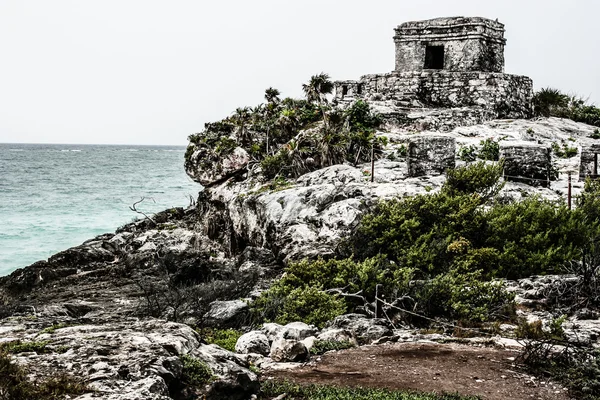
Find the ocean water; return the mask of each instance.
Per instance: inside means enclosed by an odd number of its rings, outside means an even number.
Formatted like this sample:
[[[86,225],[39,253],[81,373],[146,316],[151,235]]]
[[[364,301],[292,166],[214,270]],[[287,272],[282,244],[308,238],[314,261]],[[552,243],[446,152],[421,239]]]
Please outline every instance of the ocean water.
[[[0,276],[6,275],[16,269],[47,258],[57,252],[79,244],[101,233],[112,232],[120,226],[133,220],[138,215],[128,208],[143,196],[151,198],[136,207],[145,212],[156,212],[172,207],[189,205],[189,194],[195,198],[202,187],[190,179],[183,170],[184,146],[131,146],[85,145],[0,144]]]

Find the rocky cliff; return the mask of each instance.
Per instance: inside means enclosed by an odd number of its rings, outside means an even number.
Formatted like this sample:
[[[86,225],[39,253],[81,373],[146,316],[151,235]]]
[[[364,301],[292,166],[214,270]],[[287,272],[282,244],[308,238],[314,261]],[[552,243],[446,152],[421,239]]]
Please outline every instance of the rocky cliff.
[[[36,376],[43,376],[56,369],[84,378],[95,391],[79,398],[136,398],[140,394],[149,399],[176,398],[189,389],[182,387],[183,356],[195,357],[210,366],[218,381],[193,390],[204,391],[214,398],[246,398],[257,389],[257,377],[249,368],[249,359],[203,343],[202,338],[188,326],[205,323],[211,319],[218,325],[247,312],[244,304],[225,317],[215,309],[220,301],[254,298],[290,261],[336,255],[344,238],[352,234],[363,214],[378,200],[436,191],[446,179],[442,174],[411,176],[408,149],[418,145],[425,154],[433,149],[434,141],[414,140],[429,136],[401,129],[376,133],[388,137],[371,179],[371,165],[343,163],[312,171],[276,184],[255,178],[251,161],[236,156],[236,163],[220,171],[188,170],[189,174],[210,187],[201,192],[196,204],[186,209],[171,209],[144,220],[124,226],[112,234],[102,235],[0,279],[0,292],[3,299],[0,342],[44,342],[45,351],[20,353],[15,358]],[[457,128],[445,136],[442,152],[448,153],[452,161],[460,165],[466,149],[480,147],[485,140],[501,141],[506,148],[524,141],[536,148],[567,144],[577,149],[577,155],[570,158],[552,157],[549,161],[558,174],[548,178],[550,185],[537,185],[522,162],[522,181],[508,182],[503,190],[505,195],[518,198],[535,193],[553,199],[564,197],[567,191],[565,170],[577,169],[581,150],[592,144],[593,127],[550,117],[536,120],[493,121],[480,125]],[[439,159],[422,156],[411,163],[437,163]],[[573,193],[581,189],[583,183],[574,178]]]

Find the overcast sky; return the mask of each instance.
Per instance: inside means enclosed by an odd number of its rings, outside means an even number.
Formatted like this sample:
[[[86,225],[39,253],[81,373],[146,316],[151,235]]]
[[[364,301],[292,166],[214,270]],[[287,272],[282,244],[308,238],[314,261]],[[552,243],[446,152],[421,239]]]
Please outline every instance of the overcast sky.
[[[270,86],[278,88],[284,96],[301,97],[301,84],[318,72],[327,72],[335,79],[355,79],[364,74],[392,71],[394,64],[393,28],[402,22],[444,16],[482,16],[502,21],[507,28],[506,72],[531,76],[536,88],[550,86],[587,97],[600,104],[600,25],[597,21],[600,5],[597,0],[500,0],[496,1],[314,0],[289,1],[273,0],[154,1],[150,0],[0,0],[0,142],[154,144],[187,144],[187,135],[201,130],[204,123],[226,117],[237,107],[261,103],[265,89]]]

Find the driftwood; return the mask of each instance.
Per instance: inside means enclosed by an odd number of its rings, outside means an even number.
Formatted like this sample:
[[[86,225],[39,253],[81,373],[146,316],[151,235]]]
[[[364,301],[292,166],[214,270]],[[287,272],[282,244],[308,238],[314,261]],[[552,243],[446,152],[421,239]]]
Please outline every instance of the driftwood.
[[[140,197],[142,198],[138,201],[132,204],[133,205],[128,208],[132,211],[142,215],[149,220],[155,225],[157,225],[155,221],[148,215],[142,211],[137,209],[137,205],[142,203],[142,202],[146,200],[146,197]],[[152,198],[148,198],[151,199],[155,204],[155,200]]]

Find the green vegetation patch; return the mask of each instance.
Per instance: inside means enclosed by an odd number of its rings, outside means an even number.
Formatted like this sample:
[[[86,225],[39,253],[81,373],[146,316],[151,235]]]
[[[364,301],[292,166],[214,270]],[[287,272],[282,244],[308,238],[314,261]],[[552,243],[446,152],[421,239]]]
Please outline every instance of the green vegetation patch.
[[[566,142],[562,142],[560,146],[557,142],[553,142],[551,146],[553,152],[557,157],[562,158],[571,158],[577,155],[579,150],[575,147],[570,147]]]
[[[204,328],[199,331],[199,333],[207,343],[211,344],[215,344],[231,352],[235,352],[235,346],[240,336],[242,336],[243,332],[238,330],[232,329],[218,329]]]
[[[348,349],[355,347],[354,343],[347,341],[341,341],[321,340],[317,340],[314,344],[310,351],[311,354],[316,355],[320,355],[325,353],[329,351],[336,351]]]
[[[456,394],[433,394],[402,391],[393,391],[385,389],[355,388],[340,388],[331,386],[309,385],[299,385],[286,381],[266,381],[262,383],[259,399],[268,399],[285,393],[287,395],[286,399],[295,400],[476,400],[480,399],[479,397],[467,396],[463,396]]]
[[[36,341],[30,342],[14,341],[12,342],[7,342],[0,344],[0,351],[4,351],[8,353],[13,353],[13,354],[29,352],[34,352],[39,354],[46,353],[51,353],[52,351],[46,347],[50,342],[48,341]]]
[[[600,126],[600,108],[588,103],[587,100],[575,95],[568,95],[556,89],[550,88],[544,88],[534,94],[533,98],[534,110],[536,116],[567,118],[577,122],[581,122],[596,126]]]
[[[182,377],[182,381],[186,384],[190,386],[199,388],[215,380],[215,377],[213,371],[204,361],[188,355],[181,356],[181,359],[183,364]]]

